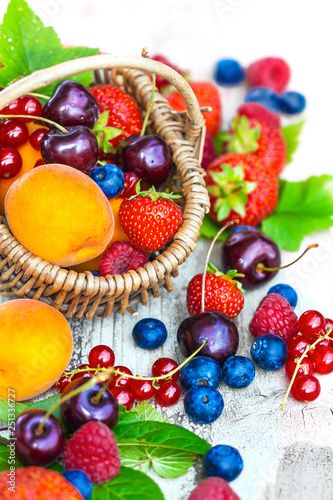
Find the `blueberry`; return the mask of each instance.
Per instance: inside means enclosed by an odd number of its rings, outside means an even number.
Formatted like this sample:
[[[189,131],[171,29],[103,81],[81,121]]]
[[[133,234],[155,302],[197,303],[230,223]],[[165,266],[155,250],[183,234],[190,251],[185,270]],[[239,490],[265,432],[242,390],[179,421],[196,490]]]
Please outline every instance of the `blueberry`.
[[[251,349],[251,354],[252,358],[259,367],[265,370],[269,371],[273,371],[278,369],[284,364],[287,359],[288,351],[286,343],[279,337],[273,334],[269,334],[258,337],[253,343]]]
[[[214,422],[222,413],[224,406],[224,402],[222,396],[215,388],[208,386],[192,386],[185,396],[184,403],[185,410],[189,418],[201,424],[208,424]]]
[[[227,481],[230,482],[237,478],[243,469],[243,461],[238,450],[230,446],[224,445],[218,445],[211,448],[207,453],[204,460],[204,467],[206,476],[216,476],[221,477]]]
[[[94,276],[99,276],[97,277],[101,276],[99,271],[91,271]]]
[[[163,345],[166,340],[167,336],[167,331],[165,326],[163,322],[157,319],[151,318],[145,318],[136,323],[133,329],[132,333],[134,340],[138,346],[144,349],[152,350],[157,348]]]
[[[222,374],[223,380],[229,387],[236,388],[242,388],[247,387],[251,384],[254,379],[255,375],[255,370],[254,366],[252,362],[249,358],[242,356],[232,356],[226,360],[222,368]]]
[[[73,469],[74,470],[68,470],[64,471],[62,475],[64,476],[66,480],[72,484],[78,489],[85,500],[89,500],[91,497],[93,489],[93,486],[88,476],[82,471]]]
[[[119,195],[122,191],[124,187],[124,175],[122,171],[118,166],[111,164],[106,164],[108,165],[98,166],[91,172],[90,176],[98,185],[102,190],[108,199],[112,199]]]
[[[193,385],[208,385],[215,388],[219,386],[222,380],[222,371],[220,365],[214,360],[205,356],[198,356],[189,361],[182,369],[180,375],[180,384],[185,390],[189,390]]]
[[[238,84],[245,80],[245,72],[242,66],[236,60],[230,59],[222,59],[216,63],[214,70],[214,78],[217,84],[223,86],[230,87]]]
[[[306,100],[304,96],[300,93],[295,91],[287,91],[280,94],[280,108],[283,113],[290,115],[298,114],[304,110],[306,106]]]
[[[247,92],[247,93],[244,97],[244,102],[255,102],[276,113],[278,113],[281,111],[280,106],[280,99],[277,93],[273,90],[266,87],[256,87]]]
[[[297,304],[298,296],[295,290],[290,285],[284,284],[278,284],[273,286],[268,290],[267,294],[275,293],[280,295],[286,299],[293,308],[295,308]]]
[[[232,227],[229,234],[232,234],[239,231],[246,231],[259,232],[259,230],[254,227],[251,226],[241,225],[240,226]]]

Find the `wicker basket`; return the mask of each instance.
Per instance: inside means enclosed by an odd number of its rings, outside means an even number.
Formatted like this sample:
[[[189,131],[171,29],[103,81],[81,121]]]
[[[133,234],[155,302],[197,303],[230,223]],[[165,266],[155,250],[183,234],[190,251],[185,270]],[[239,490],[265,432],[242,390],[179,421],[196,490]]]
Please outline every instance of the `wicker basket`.
[[[186,121],[172,111],[165,98],[156,91],[150,118],[150,129],[161,136],[167,143],[172,151],[175,170],[172,180],[175,188],[182,192],[184,204],[182,225],[175,235],[172,242],[165,251],[136,271],[130,271],[123,275],[96,277],[90,272],[79,273],[53,265],[32,254],[16,240],[4,224],[0,224],[0,292],[4,295],[13,295],[44,301],[59,310],[68,318],[73,317],[90,319],[96,314],[107,318],[114,310],[123,313],[127,310],[133,312],[132,306],[140,301],[146,306],[150,295],[158,297],[163,286],[168,292],[172,291],[171,276],[177,276],[179,267],[195,248],[202,220],[209,207],[209,200],[203,177],[204,172],[200,165],[205,133],[205,125],[195,96],[189,85],[177,72],[166,66],[153,60],[134,57],[118,57],[111,55],[102,54],[66,62],[46,69],[40,70],[0,91],[0,109],[16,98],[45,86],[55,81],[89,70],[94,70],[96,83],[110,82],[116,85],[122,85],[137,101],[142,112],[147,109],[151,95],[151,80],[147,72],[157,74],[169,80],[182,94],[187,106],[187,117]]]

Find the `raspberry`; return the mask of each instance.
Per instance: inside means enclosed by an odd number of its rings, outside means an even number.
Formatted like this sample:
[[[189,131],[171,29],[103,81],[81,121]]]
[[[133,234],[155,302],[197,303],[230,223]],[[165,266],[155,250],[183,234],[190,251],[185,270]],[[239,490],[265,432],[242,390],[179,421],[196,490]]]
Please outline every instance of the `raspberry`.
[[[103,255],[99,264],[99,268],[101,276],[117,274],[123,274],[130,270],[135,270],[147,263],[148,259],[145,252],[137,248],[131,243],[127,241],[116,241],[111,246]]]
[[[232,490],[227,481],[219,477],[212,476],[205,479],[193,490],[188,499],[189,500],[240,500],[240,497]]]
[[[66,470],[77,469],[81,470],[87,474],[93,484],[103,484],[119,474],[120,468],[120,463],[119,452],[113,432],[102,422],[92,420],[81,427],[71,438],[67,443],[64,452],[63,459]]]
[[[267,87],[274,90],[279,93],[285,89],[290,79],[290,69],[288,64],[282,58],[274,57],[268,57],[259,60],[253,63],[248,67],[247,74],[248,83],[252,87]]]
[[[13,479],[15,492],[8,489],[12,486],[10,483],[11,477],[9,471],[7,470],[0,473],[0,499],[5,500],[60,500],[83,500],[82,496],[75,487],[70,484],[62,475],[55,471],[33,466],[16,469],[15,474],[15,479]]]
[[[237,111],[237,115],[241,116],[245,116],[249,119],[253,119],[262,122],[266,123],[269,127],[274,128],[280,128],[281,124],[279,115],[269,110],[260,104],[255,102],[250,102],[242,104]]]
[[[297,325],[298,319],[294,311],[288,302],[280,294],[271,293],[263,298],[250,323],[249,328],[250,331],[253,336],[258,337],[269,333],[274,334],[286,341],[298,333],[298,327]]]

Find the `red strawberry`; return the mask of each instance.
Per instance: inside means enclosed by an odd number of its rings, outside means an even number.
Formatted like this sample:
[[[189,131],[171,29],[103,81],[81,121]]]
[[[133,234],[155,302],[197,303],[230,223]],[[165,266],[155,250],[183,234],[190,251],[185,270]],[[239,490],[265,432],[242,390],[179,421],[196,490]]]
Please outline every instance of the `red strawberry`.
[[[0,473],[0,500],[83,500],[81,493],[58,472],[40,467],[32,466],[22,468],[15,469],[15,475],[11,476],[10,470],[5,470]],[[12,478],[13,485],[10,483]]]
[[[185,77],[187,74],[187,72],[182,70],[168,60],[165,56],[161,55],[156,55],[150,58],[156,61],[160,62],[170,67]],[[157,88],[161,91],[162,90],[169,85],[170,85],[170,82],[164,78],[158,75],[156,75],[156,84]]]
[[[276,57],[266,57],[255,62],[250,65],[247,70],[247,79],[250,86],[255,87],[261,86],[268,87],[279,93],[283,91],[288,85],[290,78],[290,68],[284,59]]]
[[[284,137],[282,133],[279,129],[270,127],[264,123],[260,123],[255,120],[249,120],[244,116],[238,117],[237,115],[231,128],[231,134],[224,136],[227,141],[226,150],[231,153],[250,153],[260,158],[265,166],[272,171],[275,175],[279,175],[286,163],[286,145]]]
[[[206,170],[211,162],[216,158],[216,154],[215,149],[214,142],[213,138],[211,134],[207,129],[206,132],[205,140],[204,144],[203,155],[201,164],[202,168]]]
[[[123,274],[130,270],[135,270],[145,264],[148,260],[147,255],[143,251],[138,249],[131,243],[127,241],[115,241],[107,251],[103,255],[99,263],[99,268],[101,276],[119,274]]]
[[[163,247],[172,237],[181,226],[183,218],[181,210],[172,200],[181,196],[157,192],[153,186],[149,191],[139,193],[130,199],[125,199],[120,206],[118,215],[121,224],[130,241],[139,249],[153,252]]]
[[[239,225],[247,225],[256,226],[274,210],[277,204],[278,198],[278,183],[275,175],[264,167],[260,159],[253,155],[233,153],[221,156],[214,160],[207,170],[206,182],[210,196],[211,206],[209,217],[222,227],[229,220],[239,219]]]
[[[245,116],[249,119],[254,119],[262,123],[266,123],[269,127],[274,128],[281,128],[281,123],[279,115],[269,110],[260,104],[253,102],[249,102],[247,103],[243,103],[237,110],[237,116]]]
[[[213,84],[209,82],[192,82],[190,85],[196,96],[200,107],[208,106],[212,107],[212,112],[203,112],[203,117],[205,118],[207,130],[214,136],[217,134],[220,129],[222,118],[222,104],[218,88]],[[179,92],[172,92],[166,96],[167,99],[172,108],[177,111],[182,111],[187,109],[184,99]]]
[[[288,301],[278,294],[272,293],[263,297],[250,323],[249,328],[251,334],[256,337],[267,334],[274,334],[287,341],[293,337],[298,333],[298,319],[293,309],[288,302]]]
[[[99,144],[101,147],[105,140],[111,145],[110,152],[114,152],[112,148],[116,149],[117,147],[124,138],[140,133],[142,126],[142,119],[138,105],[134,98],[129,95],[118,87],[111,85],[105,84],[92,87],[89,89],[95,97],[99,105],[102,114],[94,128],[99,140]],[[107,117],[103,112],[109,112]],[[110,151],[103,150],[106,153]]]
[[[236,317],[240,312],[244,305],[244,299],[241,284],[233,278],[240,276],[244,276],[239,274],[234,270],[229,271],[226,275],[218,271],[216,267],[209,263],[207,268],[207,272],[205,282],[205,290],[204,311],[218,311],[232,318]],[[187,308],[190,315],[191,316],[201,313],[202,285],[203,274],[198,274],[192,278],[187,288]]]

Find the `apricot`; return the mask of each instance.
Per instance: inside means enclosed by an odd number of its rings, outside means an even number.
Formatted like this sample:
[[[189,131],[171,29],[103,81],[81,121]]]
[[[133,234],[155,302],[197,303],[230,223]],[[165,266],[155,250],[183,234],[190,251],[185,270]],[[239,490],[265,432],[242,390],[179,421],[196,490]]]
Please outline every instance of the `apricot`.
[[[42,302],[30,299],[17,299],[0,304],[0,322],[1,326],[0,347],[0,396],[7,399],[9,396],[18,401],[29,399],[41,394],[51,387],[59,378],[67,366],[71,358],[73,347],[73,340],[70,327],[64,316],[56,309]]]
[[[106,197],[100,188],[91,178],[79,171],[66,165],[54,164],[48,164],[33,169],[18,179],[9,189],[5,201],[5,212],[8,224],[13,234],[22,245],[35,254],[51,263],[66,267],[89,260],[101,254],[106,248],[113,235],[114,221],[111,208]]]
[[[112,210],[114,218],[114,232],[112,237],[107,247],[107,249],[116,241],[129,241],[129,240],[120,223],[118,215],[119,208],[124,198],[117,197],[109,200],[110,206]],[[102,255],[80,264],[70,267],[74,270],[78,272],[91,271],[99,271],[99,263]]]
[[[42,159],[41,157],[41,153],[31,146],[29,140],[21,146],[17,148],[22,158],[22,165],[21,169],[16,176],[9,179],[0,179],[0,214],[5,216],[5,210],[4,206],[5,198],[7,192],[11,185],[19,178],[27,172],[34,168],[37,161]],[[44,128],[43,126],[32,123],[27,123],[28,130],[30,135],[35,130],[39,128]]]

